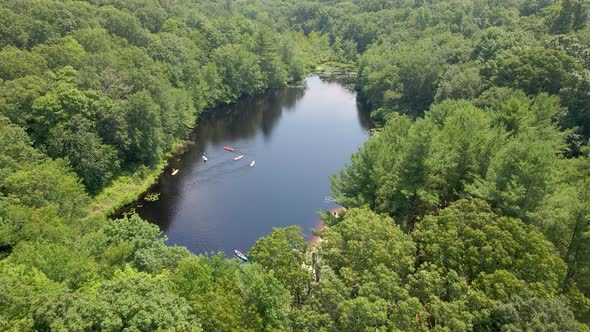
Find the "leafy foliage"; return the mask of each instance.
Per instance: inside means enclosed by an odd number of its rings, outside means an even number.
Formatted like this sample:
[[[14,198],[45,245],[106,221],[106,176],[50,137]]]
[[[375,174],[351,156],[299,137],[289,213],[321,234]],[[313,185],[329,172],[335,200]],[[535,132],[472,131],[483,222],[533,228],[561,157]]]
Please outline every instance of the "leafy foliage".
[[[586,0],[442,1],[357,0],[353,1],[201,1],[177,0],[25,1],[7,0],[0,7],[0,330],[258,331],[587,331],[590,312],[589,207],[590,53],[589,6]],[[219,254],[195,255],[180,247],[168,247],[159,229],[136,216],[113,220],[88,213],[88,201],[119,177],[157,165],[179,140],[186,139],[202,110],[299,80],[311,69],[329,60],[356,64],[358,95],[369,104],[379,124],[372,137],[331,180],[334,196],[347,211],[340,217],[324,216],[326,227],[317,246],[308,247],[299,228],[274,229],[251,248],[248,265]]]

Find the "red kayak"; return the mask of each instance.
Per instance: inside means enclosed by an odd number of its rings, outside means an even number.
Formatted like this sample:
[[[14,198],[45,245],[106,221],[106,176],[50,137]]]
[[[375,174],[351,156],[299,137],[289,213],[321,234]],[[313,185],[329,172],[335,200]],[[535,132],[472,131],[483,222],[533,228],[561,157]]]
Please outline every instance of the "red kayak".
[[[235,151],[235,149],[231,147],[227,146],[225,146],[224,149],[231,152]]]

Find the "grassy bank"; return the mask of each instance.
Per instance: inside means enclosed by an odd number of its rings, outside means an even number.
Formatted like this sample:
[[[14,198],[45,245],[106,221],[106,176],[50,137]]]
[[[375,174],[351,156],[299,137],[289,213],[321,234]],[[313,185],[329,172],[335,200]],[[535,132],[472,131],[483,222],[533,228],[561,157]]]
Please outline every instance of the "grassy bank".
[[[179,141],[174,146],[170,152],[155,166],[150,168],[143,166],[131,174],[125,174],[116,178],[111,185],[107,187],[99,194],[92,199],[89,210],[91,216],[103,216],[107,217],[127,205],[135,201],[150,189],[157,181],[159,177],[167,166],[170,159],[183,151],[190,142],[185,141]]]

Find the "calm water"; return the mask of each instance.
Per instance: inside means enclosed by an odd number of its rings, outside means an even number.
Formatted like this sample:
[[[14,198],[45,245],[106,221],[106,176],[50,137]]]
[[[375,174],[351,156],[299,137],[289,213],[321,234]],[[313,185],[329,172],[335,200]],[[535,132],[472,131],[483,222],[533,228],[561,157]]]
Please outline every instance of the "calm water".
[[[176,176],[171,176],[169,171],[161,177],[153,192],[161,193],[159,200],[154,202],[140,201],[136,211],[144,218],[159,225],[168,237],[168,243],[185,246],[194,253],[221,251],[232,254],[234,249],[248,251],[258,238],[265,236],[275,227],[300,225],[307,236],[318,221],[317,211],[337,207],[325,197],[330,197],[329,176],[338,172],[368,137],[370,122],[366,113],[357,102],[356,94],[339,83],[323,81],[316,77],[306,79],[305,87],[281,89],[262,96],[243,99],[236,104],[217,109],[202,116],[200,124],[193,137],[195,143],[185,155],[170,164],[180,170]],[[236,148],[234,153],[223,150],[224,145]],[[210,160],[205,164],[201,157],[203,152]],[[232,158],[243,154],[244,158],[237,162]],[[248,166],[252,160],[256,161],[255,167]]]

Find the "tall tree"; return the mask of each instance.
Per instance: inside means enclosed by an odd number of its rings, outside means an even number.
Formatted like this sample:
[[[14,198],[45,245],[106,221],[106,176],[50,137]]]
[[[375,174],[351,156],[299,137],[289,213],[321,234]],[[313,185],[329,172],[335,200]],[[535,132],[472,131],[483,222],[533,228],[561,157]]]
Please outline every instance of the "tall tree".
[[[307,254],[307,247],[300,230],[297,226],[291,226],[286,228],[274,228],[269,236],[259,239],[252,248],[249,254],[249,258],[253,261],[258,263],[273,273],[292,293],[295,303],[302,304],[309,291],[311,277],[308,270],[304,268],[305,258]]]

